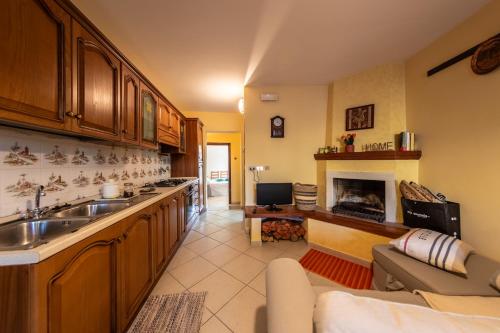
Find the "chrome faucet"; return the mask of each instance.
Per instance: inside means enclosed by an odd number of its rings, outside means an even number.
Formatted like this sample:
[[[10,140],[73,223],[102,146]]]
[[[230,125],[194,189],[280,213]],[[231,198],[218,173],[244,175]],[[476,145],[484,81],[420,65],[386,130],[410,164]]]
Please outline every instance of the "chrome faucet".
[[[32,211],[32,216],[35,218],[40,218],[44,210],[40,209],[40,201],[41,197],[46,195],[46,193],[44,191],[44,187],[43,185],[39,185],[36,189],[35,200],[35,207]]]

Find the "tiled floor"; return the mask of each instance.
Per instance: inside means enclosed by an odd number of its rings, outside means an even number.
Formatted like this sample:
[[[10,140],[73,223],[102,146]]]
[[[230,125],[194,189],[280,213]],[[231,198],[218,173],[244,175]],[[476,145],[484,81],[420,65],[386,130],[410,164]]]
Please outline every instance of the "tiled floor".
[[[302,241],[294,243],[286,241],[265,244],[261,247],[251,247],[249,238],[246,234],[243,227],[243,212],[239,210],[214,210],[202,215],[199,222],[188,235],[184,242],[153,291],[154,294],[163,294],[196,291],[208,291],[203,318],[201,333],[247,332],[256,333],[266,332],[266,314],[265,307],[266,303],[265,272],[267,264],[275,258],[284,257],[298,259],[308,251],[308,245]],[[322,279],[317,276],[311,276],[311,279]]]

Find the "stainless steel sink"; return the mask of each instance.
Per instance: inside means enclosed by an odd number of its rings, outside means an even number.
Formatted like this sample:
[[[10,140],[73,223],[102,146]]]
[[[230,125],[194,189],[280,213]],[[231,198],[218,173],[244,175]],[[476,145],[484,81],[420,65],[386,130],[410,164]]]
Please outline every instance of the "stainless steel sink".
[[[93,219],[82,217],[76,218],[52,218],[15,222],[0,227],[0,250],[15,250],[32,248],[45,243],[61,235],[73,232],[90,223]]]
[[[77,206],[68,208],[54,213],[49,214],[49,216],[58,218],[77,217],[90,217],[92,218],[120,211],[131,206],[131,203],[124,202],[116,203],[98,203],[90,202],[92,203],[81,204]]]
[[[43,219],[19,220],[0,226],[0,250],[17,250],[33,248],[65,234],[73,232],[86,225],[95,221],[100,218],[110,215],[149,199],[159,193],[149,193],[140,195],[131,198],[118,201],[96,200],[83,203],[73,206],[46,213]]]

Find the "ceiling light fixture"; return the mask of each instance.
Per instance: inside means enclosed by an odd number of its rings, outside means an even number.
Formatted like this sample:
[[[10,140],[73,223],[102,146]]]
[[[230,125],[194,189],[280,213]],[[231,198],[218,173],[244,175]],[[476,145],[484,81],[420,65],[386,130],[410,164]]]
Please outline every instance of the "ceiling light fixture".
[[[240,98],[238,102],[238,109],[241,114],[245,113],[244,112],[244,99],[242,98]]]

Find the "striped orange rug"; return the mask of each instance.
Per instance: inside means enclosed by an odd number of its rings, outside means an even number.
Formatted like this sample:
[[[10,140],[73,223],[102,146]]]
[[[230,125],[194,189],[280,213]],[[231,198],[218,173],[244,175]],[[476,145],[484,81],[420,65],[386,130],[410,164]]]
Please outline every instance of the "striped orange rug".
[[[372,271],[371,269],[361,265],[312,249],[311,248],[300,260],[300,262],[305,269],[308,270],[347,287],[357,289],[371,289]]]

